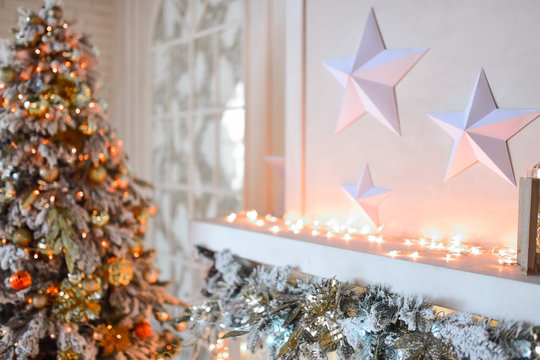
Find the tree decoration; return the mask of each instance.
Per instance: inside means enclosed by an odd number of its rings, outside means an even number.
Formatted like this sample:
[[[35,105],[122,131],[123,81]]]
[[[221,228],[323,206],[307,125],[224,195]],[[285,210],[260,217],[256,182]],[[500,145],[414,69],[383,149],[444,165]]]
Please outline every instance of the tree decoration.
[[[98,319],[101,311],[101,307],[100,303],[102,299],[101,279],[93,275],[87,276],[78,272],[77,274],[70,274],[61,282],[58,294],[55,299],[53,310],[54,314],[59,318],[69,322],[79,323]],[[99,285],[95,289],[85,290],[82,282],[86,279],[91,279]]]
[[[93,182],[94,183],[99,184],[104,181],[108,174],[105,168],[101,166],[95,166],[90,169],[88,176],[89,180]]]
[[[57,166],[48,166],[40,168],[39,173],[41,178],[46,181],[51,182],[57,179],[59,174],[59,171]]]
[[[9,281],[10,285],[14,290],[19,291],[28,288],[32,283],[32,278],[29,272],[22,270],[24,271],[18,271],[14,273],[9,277]]]
[[[37,294],[32,297],[32,304],[34,307],[39,309],[47,306],[49,302],[49,298],[47,295],[43,294]]]
[[[47,112],[49,108],[49,105],[46,99],[40,96],[33,96],[28,100],[24,102],[24,108],[30,116],[35,117],[43,117]]]
[[[2,257],[1,281],[5,285],[0,292],[0,356],[1,360],[66,359],[141,360],[154,359],[169,345],[177,342],[174,327],[168,322],[154,324],[151,336],[141,340],[134,332],[135,323],[152,322],[156,311],[167,311],[169,306],[178,304],[178,300],[166,293],[164,282],[146,282],[144,276],[145,272],[152,271],[155,251],[141,248],[137,256],[129,251],[136,241],[144,242],[135,210],[148,207],[148,201],[140,193],[145,184],[127,172],[127,156],[107,119],[105,107],[99,97],[95,50],[88,38],[64,19],[59,0],[44,0],[44,6],[38,11],[20,9],[20,18],[12,42],[0,41],[0,225]]]
[[[109,356],[115,353],[122,352],[132,346],[129,330],[125,326],[119,325],[101,325],[98,329],[102,337],[98,345],[102,347],[102,356]]]
[[[133,270],[133,265],[130,260],[116,257],[113,257],[108,260],[107,265],[107,280],[111,285],[118,286],[125,286],[129,284],[133,278],[134,273]]]
[[[156,315],[156,319],[160,321],[160,322],[164,322],[169,320],[169,316],[168,312],[164,311],[159,311],[154,315]]]
[[[76,352],[73,348],[69,347],[65,350],[59,350],[56,359],[59,360],[78,360],[83,359],[81,354],[77,352]]]
[[[16,194],[15,188],[11,182],[6,180],[0,180],[0,192],[0,203],[7,202],[12,200],[15,198]]]
[[[32,235],[30,231],[28,229],[24,228],[17,228],[12,235],[12,242],[15,244],[20,247],[25,247],[29,245],[31,243],[32,239]]]
[[[97,125],[94,121],[90,120],[86,120],[80,124],[78,130],[85,135],[89,136],[95,133],[98,129]]]
[[[109,213],[105,211],[93,210],[91,216],[91,220],[92,224],[98,227],[103,227],[107,225],[109,223],[110,219]]]
[[[516,185],[515,178],[507,145],[507,140],[540,115],[540,109],[498,109],[485,74],[482,68],[479,74],[472,95],[465,111],[446,113],[438,113],[429,115],[439,126],[453,138],[454,144],[445,176],[445,181],[452,178],[476,163],[480,162],[487,166],[493,171],[513,185]]]
[[[308,278],[296,279],[291,276],[291,268],[263,267],[235,257],[228,251],[216,253],[201,247],[199,253],[212,260],[213,265],[206,279],[207,302],[186,307],[184,315],[173,321],[189,321],[189,327],[193,333],[198,334],[210,349],[214,348],[215,339],[219,336],[223,339],[241,336],[246,337],[248,349],[254,351],[263,345],[268,348],[269,358],[282,360],[303,359],[327,359],[328,352],[336,352],[338,359],[418,360],[423,359],[437,360],[538,359],[540,327],[533,327],[520,323],[495,325],[488,319],[479,318],[469,314],[453,312],[444,314],[419,297],[393,293],[383,286],[378,285],[363,287],[356,284],[332,279]]]
[[[355,55],[343,58],[328,60],[324,62],[327,68],[335,77],[345,89],[345,93],[336,129],[337,134],[367,112],[396,134],[401,135],[397,105],[394,88],[405,75],[427,51],[427,48],[392,49],[386,49],[377,23],[373,9],[371,9],[368,16],[362,37]]]
[[[145,339],[151,336],[152,332],[152,327],[149,323],[145,321],[141,321],[135,325],[134,332],[137,337],[141,339]]]
[[[16,78],[16,74],[15,70],[11,67],[9,66],[2,67],[2,68],[0,72],[0,82],[6,84],[12,83]]]

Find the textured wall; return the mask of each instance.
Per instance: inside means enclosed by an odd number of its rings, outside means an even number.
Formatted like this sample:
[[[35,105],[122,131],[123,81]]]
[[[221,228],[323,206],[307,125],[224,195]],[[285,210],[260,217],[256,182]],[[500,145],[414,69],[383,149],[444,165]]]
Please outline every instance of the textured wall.
[[[113,0],[94,0],[90,1],[72,0],[64,0],[63,3],[65,15],[68,19],[76,19],[76,23],[77,29],[90,35],[91,40],[99,49],[101,54],[99,58],[99,63],[98,68],[103,75],[102,84],[102,97],[109,103],[111,102],[112,92],[111,88],[113,41]],[[43,0],[0,0],[0,38],[11,38],[11,28],[17,25],[18,15],[17,9],[20,7],[31,9],[38,11],[43,4]]]
[[[306,86],[306,204],[308,215],[327,216],[340,215],[344,218],[350,215],[358,216],[361,212],[341,188],[342,183],[357,183],[364,164],[369,163],[375,185],[392,190],[393,195],[380,206],[381,221],[385,224],[385,232],[396,234],[424,234],[432,229],[449,236],[455,231],[464,231],[469,241],[473,239],[485,244],[494,242],[515,245],[517,229],[518,189],[482,164],[476,164],[449,181],[442,183],[453,145],[451,138],[427,117],[428,113],[464,110],[471,94],[480,68],[484,68],[499,108],[540,108],[540,73],[538,66],[540,24],[537,20],[540,12],[540,2],[529,0],[514,2],[501,0],[449,1],[412,0],[406,1],[339,1],[311,0],[307,3]],[[373,7],[387,48],[430,47],[429,51],[395,88],[403,136],[398,137],[385,128],[368,113],[339,134],[334,134],[344,91],[322,64],[325,59],[354,55],[369,11]],[[534,165],[540,158],[540,120],[537,119],[508,141],[516,178],[523,176],[525,168]]]

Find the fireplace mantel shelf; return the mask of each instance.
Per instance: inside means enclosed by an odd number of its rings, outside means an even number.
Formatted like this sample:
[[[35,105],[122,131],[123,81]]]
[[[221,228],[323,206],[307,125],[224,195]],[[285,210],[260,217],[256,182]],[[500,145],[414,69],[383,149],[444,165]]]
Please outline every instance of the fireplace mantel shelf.
[[[444,266],[428,259],[413,261],[382,256],[380,247],[372,246],[361,250],[358,246],[352,250],[329,245],[301,235],[264,233],[235,224],[230,224],[221,220],[213,221],[194,221],[191,225],[191,236],[195,244],[217,251],[228,249],[239,256],[257,262],[279,266],[293,265],[303,272],[322,277],[334,277],[344,281],[357,281],[363,284],[381,283],[389,285],[393,291],[410,294],[424,294],[435,304],[462,311],[466,311],[500,320],[517,320],[540,324],[540,314],[538,310],[540,295],[540,276],[525,276],[520,274],[517,266],[482,265],[477,263],[486,262],[480,257],[472,257],[462,262],[451,263]]]

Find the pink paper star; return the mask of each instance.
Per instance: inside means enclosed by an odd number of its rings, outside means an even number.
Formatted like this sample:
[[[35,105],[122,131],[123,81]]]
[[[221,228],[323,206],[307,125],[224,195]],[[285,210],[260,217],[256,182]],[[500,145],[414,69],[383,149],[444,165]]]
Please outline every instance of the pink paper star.
[[[378,210],[379,205],[391,195],[391,191],[374,186],[368,165],[365,165],[362,172],[360,179],[357,185],[341,185],[344,189],[362,208],[366,214],[376,226],[380,225]]]
[[[428,48],[394,49],[386,49],[376,21],[373,9],[371,9],[356,54],[352,56],[324,61],[325,66],[336,78],[345,89],[345,94],[336,130],[337,134],[367,112],[377,119],[385,126],[398,135],[401,134],[394,87],[426,52]]]
[[[451,156],[445,176],[445,181],[457,175],[479,161],[516,186],[515,178],[507,145],[507,140],[540,115],[540,109],[498,109],[483,70],[481,70],[477,79],[475,88],[465,111],[457,112],[430,114],[429,116],[445,131],[454,139],[454,143]]]

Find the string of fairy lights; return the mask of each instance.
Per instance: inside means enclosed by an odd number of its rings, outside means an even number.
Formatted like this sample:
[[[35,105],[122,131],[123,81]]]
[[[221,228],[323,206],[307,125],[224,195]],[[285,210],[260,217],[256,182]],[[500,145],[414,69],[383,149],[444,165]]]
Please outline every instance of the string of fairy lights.
[[[422,257],[437,256],[446,262],[458,261],[462,256],[467,255],[473,256],[486,255],[492,256],[498,264],[503,266],[517,264],[517,253],[514,248],[506,247],[495,247],[489,248],[475,245],[464,242],[463,236],[457,235],[444,239],[437,236],[429,237],[405,238],[400,241],[386,236],[382,234],[382,226],[374,229],[369,226],[356,227],[342,224],[335,220],[324,222],[317,220],[281,218],[269,214],[261,215],[254,210],[230,213],[225,219],[226,222],[252,226],[258,231],[274,234],[303,235],[330,240],[340,239],[346,242],[363,242],[379,244],[383,243],[400,245],[398,249],[390,250],[380,254],[392,258],[401,258],[416,261]]]

